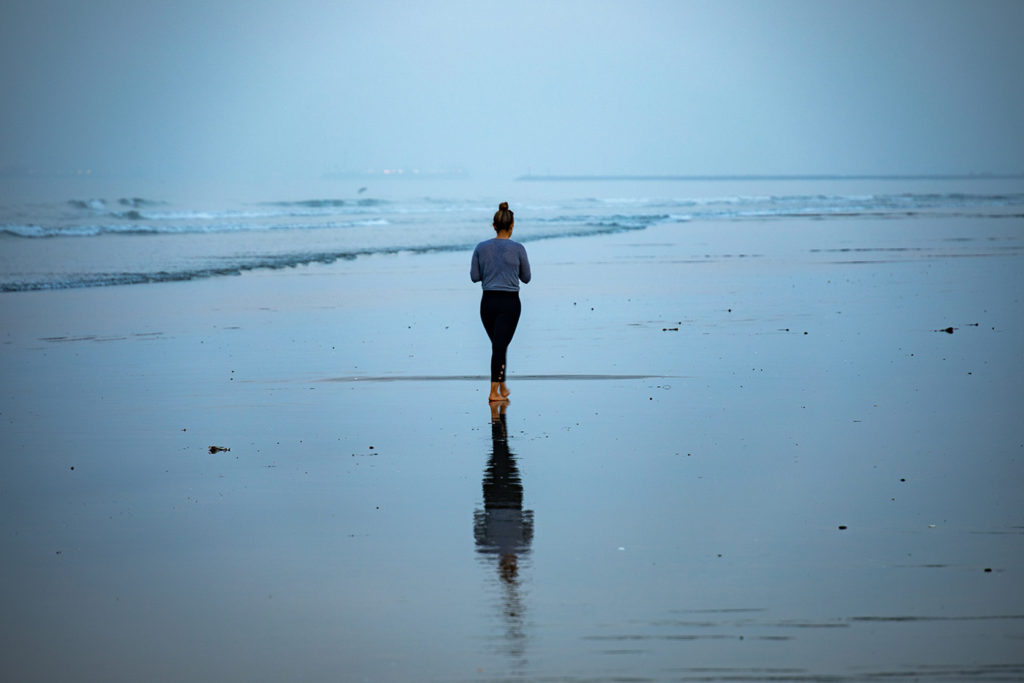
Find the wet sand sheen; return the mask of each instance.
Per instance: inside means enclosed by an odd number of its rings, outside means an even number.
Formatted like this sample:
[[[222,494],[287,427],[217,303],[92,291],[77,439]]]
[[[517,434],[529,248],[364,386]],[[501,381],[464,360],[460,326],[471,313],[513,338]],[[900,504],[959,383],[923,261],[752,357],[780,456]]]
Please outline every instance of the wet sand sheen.
[[[838,265],[806,250],[883,249],[888,231],[899,229],[899,243],[926,251],[950,235],[987,232],[989,224],[923,218],[918,222],[773,223],[673,227],[591,240],[530,245],[537,280],[523,291],[524,315],[510,351],[514,398],[504,412],[485,401],[488,348],[460,254],[395,255],[308,269],[142,288],[30,293],[0,297],[0,312],[12,321],[3,344],[0,527],[3,534],[3,675],[8,680],[314,681],[694,680],[809,681],[1006,680],[1024,678],[1023,627],[1020,387],[1024,378],[1021,255]],[[688,268],[680,263],[697,251],[765,253]],[[583,292],[580,287],[599,262],[603,279]]]

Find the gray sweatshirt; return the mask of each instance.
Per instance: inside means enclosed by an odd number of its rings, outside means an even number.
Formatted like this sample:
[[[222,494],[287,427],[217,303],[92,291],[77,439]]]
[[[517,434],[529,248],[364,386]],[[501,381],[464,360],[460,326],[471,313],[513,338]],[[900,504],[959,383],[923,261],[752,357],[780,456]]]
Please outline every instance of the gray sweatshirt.
[[[525,248],[519,243],[508,239],[493,238],[479,243],[473,252],[470,275],[473,282],[482,282],[482,290],[519,291],[519,282],[528,283],[531,278],[530,266]]]

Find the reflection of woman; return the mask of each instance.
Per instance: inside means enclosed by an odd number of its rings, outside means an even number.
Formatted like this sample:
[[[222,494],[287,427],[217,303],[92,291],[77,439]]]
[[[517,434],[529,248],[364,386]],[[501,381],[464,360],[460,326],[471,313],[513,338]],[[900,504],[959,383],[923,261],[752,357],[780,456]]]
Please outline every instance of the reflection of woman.
[[[476,511],[474,517],[474,532],[478,552],[485,556],[498,555],[498,570],[504,595],[503,610],[508,629],[508,638],[514,651],[519,651],[523,637],[523,603],[519,593],[518,558],[529,550],[533,535],[533,511],[523,510],[523,486],[514,456],[509,450],[503,404],[492,404],[492,452],[486,467],[483,480],[484,509]]]
[[[505,414],[502,406],[501,412],[494,406],[492,421],[492,452],[486,467],[483,482],[484,510],[475,514],[475,534],[479,552],[499,555],[503,578],[508,579],[515,577],[516,555],[528,551],[533,535],[533,512],[523,509],[523,486],[514,455],[509,451]]]
[[[510,392],[505,385],[506,369],[506,353],[517,326],[521,311],[519,296],[519,282],[528,283],[532,277],[525,248],[521,244],[510,239],[514,226],[514,214],[503,201],[494,215],[492,225],[496,233],[494,238],[479,243],[474,250],[471,263],[471,281],[482,282],[483,294],[480,307],[481,320],[492,343],[491,370],[489,401],[493,402],[506,400]]]

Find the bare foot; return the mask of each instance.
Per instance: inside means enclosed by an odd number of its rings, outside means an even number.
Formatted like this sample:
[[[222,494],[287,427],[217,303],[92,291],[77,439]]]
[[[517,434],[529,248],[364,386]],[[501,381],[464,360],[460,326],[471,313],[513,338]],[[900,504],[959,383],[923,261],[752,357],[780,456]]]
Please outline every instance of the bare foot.
[[[504,387],[504,383],[492,382],[490,386],[489,401],[490,402],[506,401],[509,392]]]

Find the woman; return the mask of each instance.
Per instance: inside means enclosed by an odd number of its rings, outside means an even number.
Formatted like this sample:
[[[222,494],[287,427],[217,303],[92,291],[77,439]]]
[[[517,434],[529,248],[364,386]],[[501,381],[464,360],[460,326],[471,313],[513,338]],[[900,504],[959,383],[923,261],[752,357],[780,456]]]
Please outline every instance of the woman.
[[[506,386],[506,351],[516,329],[521,311],[519,296],[519,282],[528,283],[532,277],[525,247],[511,239],[514,225],[514,214],[503,201],[494,215],[492,225],[496,233],[495,238],[483,241],[476,246],[472,258],[470,275],[473,282],[482,282],[483,293],[480,308],[481,319],[492,344],[490,402],[505,401],[510,393]]]

